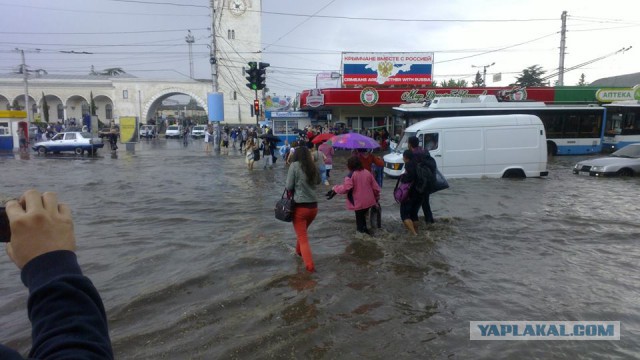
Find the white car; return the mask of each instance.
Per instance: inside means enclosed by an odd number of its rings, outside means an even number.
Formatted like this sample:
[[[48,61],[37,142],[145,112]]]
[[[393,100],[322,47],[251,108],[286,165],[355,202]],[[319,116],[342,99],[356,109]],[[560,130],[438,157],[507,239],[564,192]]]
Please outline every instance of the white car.
[[[167,139],[172,138],[180,138],[182,135],[182,126],[180,125],[170,125],[167,129],[165,133],[165,136]]]
[[[143,125],[141,126],[140,127],[140,137],[143,138],[154,138],[158,135],[156,133],[156,129],[155,125]]]
[[[91,134],[87,132],[62,132],[64,133],[59,133],[49,140],[45,141],[37,142],[32,148],[40,154],[44,155],[49,152],[52,152],[56,153],[64,151],[72,151],[78,155],[82,155],[86,151],[91,154],[95,154],[99,148],[103,148],[104,144],[100,138],[93,138]]]
[[[202,125],[197,125],[195,126],[194,126],[191,132],[191,136],[194,138],[202,138],[205,136],[206,126]]]
[[[618,176],[623,177],[631,177],[640,173],[640,143],[628,145],[616,151],[607,157],[603,157],[581,161],[574,165],[573,172],[575,174],[602,177]]]

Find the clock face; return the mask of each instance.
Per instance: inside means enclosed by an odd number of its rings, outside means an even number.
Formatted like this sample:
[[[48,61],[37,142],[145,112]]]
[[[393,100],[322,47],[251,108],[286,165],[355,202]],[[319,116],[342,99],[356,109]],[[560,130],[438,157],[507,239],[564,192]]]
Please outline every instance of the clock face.
[[[230,12],[234,15],[238,16],[243,15],[247,8],[245,1],[243,0],[231,0],[229,6]]]

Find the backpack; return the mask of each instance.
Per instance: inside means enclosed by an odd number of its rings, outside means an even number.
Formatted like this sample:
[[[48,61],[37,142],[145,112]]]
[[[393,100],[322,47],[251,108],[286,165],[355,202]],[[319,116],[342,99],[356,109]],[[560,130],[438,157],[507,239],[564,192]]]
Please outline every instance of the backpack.
[[[415,188],[418,193],[423,194],[427,193],[431,193],[436,181],[435,175],[428,166],[425,159],[417,164],[416,171],[416,175]]]

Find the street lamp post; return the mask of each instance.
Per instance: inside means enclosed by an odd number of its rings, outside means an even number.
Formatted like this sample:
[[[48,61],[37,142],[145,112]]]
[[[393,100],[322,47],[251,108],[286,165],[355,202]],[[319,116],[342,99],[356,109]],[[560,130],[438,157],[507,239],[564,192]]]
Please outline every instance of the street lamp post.
[[[188,30],[188,34],[185,38],[186,43],[187,41],[189,53],[190,74],[190,78],[193,79],[194,77],[194,68],[192,52],[192,45],[195,41],[194,36],[192,35],[190,30]]]
[[[475,66],[477,65],[472,65],[472,68],[483,68],[483,86],[486,87],[486,78],[487,68],[491,67],[491,66],[495,65],[495,62],[492,63],[487,65]]]

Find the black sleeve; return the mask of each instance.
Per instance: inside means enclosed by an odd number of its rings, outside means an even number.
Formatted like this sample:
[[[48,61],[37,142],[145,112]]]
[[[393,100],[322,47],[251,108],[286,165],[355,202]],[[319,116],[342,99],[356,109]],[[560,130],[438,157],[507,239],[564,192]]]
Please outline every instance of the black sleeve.
[[[434,158],[430,156],[428,157],[426,157],[426,163],[430,170],[435,174],[437,169],[437,164]]]
[[[402,174],[401,182],[404,183],[410,183],[415,181],[416,177],[416,164],[412,161],[411,161],[405,164],[405,171],[403,175]]]
[[[22,281],[29,289],[28,312],[32,325],[32,347],[29,356],[33,358],[45,359],[113,359],[113,353],[109,336],[106,315],[102,301],[96,289],[90,280],[82,274],[75,253],[68,251],[55,251],[37,257],[29,262],[22,270]]]

